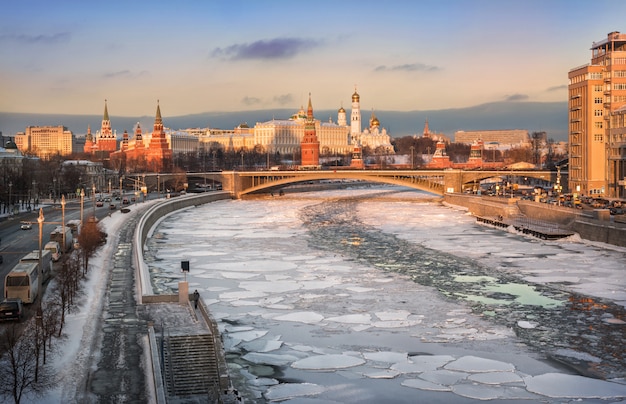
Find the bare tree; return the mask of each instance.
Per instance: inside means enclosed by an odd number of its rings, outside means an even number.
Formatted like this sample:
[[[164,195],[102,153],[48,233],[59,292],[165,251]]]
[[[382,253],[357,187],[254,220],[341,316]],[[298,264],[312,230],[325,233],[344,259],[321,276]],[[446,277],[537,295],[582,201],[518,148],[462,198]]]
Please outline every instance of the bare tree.
[[[101,227],[94,217],[90,217],[82,226],[78,238],[82,254],[83,262],[83,275],[85,275],[88,269],[89,259],[95,252],[98,248],[106,242],[106,233],[101,230]]]
[[[0,336],[0,343],[5,354],[0,359],[0,395],[6,398],[13,399],[14,403],[19,404],[24,397],[30,394],[37,396],[41,395],[51,384],[51,375],[47,366],[38,366],[38,359],[36,345],[36,325],[34,319],[29,321],[21,335],[18,325],[14,324],[4,328]]]

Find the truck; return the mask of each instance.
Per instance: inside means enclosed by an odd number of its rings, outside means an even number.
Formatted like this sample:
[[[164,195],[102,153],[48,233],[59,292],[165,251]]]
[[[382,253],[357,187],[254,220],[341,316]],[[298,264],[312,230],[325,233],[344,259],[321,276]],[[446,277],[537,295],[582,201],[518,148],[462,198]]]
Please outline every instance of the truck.
[[[61,252],[64,253],[70,251],[72,244],[73,237],[71,228],[67,226],[63,227],[64,226],[57,226],[54,231],[50,232],[50,241],[54,241],[58,242],[61,248]]]

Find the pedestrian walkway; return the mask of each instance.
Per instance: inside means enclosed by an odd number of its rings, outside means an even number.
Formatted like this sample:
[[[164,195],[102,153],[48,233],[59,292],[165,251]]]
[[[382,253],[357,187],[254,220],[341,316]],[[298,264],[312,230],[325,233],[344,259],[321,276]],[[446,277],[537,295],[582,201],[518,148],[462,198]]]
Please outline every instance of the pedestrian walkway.
[[[513,227],[518,231],[539,238],[546,240],[554,240],[568,237],[574,234],[573,232],[565,229],[563,229],[556,224],[527,218],[522,216],[508,217],[496,216],[498,217],[485,217],[477,216],[476,218],[478,222],[501,228]]]
[[[131,243],[138,218],[135,214],[129,219],[127,226],[120,228],[119,242],[110,273],[110,277],[107,290],[107,297],[103,308],[102,339],[100,351],[100,359],[97,364],[97,368],[92,374],[87,386],[88,392],[96,396],[99,403],[126,402],[140,403],[147,402],[147,393],[146,378],[143,360],[143,351],[144,347],[140,342],[148,336],[147,321],[140,319],[137,313],[137,307],[134,291],[134,272],[132,264],[132,247]]]
[[[194,309],[191,304],[181,304],[177,302],[142,304],[136,301],[136,284],[132,240],[142,212],[128,216],[128,220],[118,229],[116,245],[113,246],[114,256],[104,262],[110,262],[111,268],[92,268],[92,270],[103,270],[109,273],[105,298],[102,307],[100,330],[96,334],[100,340],[99,352],[91,352],[91,356],[98,359],[85,384],[85,391],[79,392],[75,402],[120,403],[193,403],[216,402],[212,397],[219,397],[217,402],[228,403],[242,402],[238,394],[222,376],[225,372],[218,362],[223,361],[220,345],[215,343],[213,333],[218,330],[207,323],[204,306]],[[152,358],[155,372],[146,369],[146,357]],[[196,384],[188,383],[186,379],[195,380]],[[145,352],[151,349],[159,352]]]

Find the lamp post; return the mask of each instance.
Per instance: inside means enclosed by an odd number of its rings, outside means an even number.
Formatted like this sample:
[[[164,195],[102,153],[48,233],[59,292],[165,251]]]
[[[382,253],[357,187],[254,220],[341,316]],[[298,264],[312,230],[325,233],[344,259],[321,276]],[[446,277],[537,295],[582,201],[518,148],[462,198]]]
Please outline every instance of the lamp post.
[[[85,193],[83,188],[81,188],[80,195],[81,200],[80,217],[80,223],[81,229],[83,225],[84,211],[84,199]]]
[[[65,250],[66,242],[65,222],[65,207],[66,203],[65,196],[63,195],[61,196],[62,216],[62,222],[63,240],[63,244],[62,249]]]
[[[414,146],[410,146],[411,156],[411,169],[414,169],[414,151],[415,147]]]
[[[244,152],[242,149],[240,153],[241,155],[241,169],[243,172],[244,164]]]
[[[213,161],[213,170],[215,173],[216,169],[216,150],[214,150],[212,151]],[[215,180],[212,174],[212,189],[215,189]]]
[[[96,205],[95,201],[96,189],[95,184],[92,183],[92,198],[93,216],[95,221],[96,213]]]
[[[157,172],[157,199],[160,198],[160,176]]]
[[[38,221],[39,235],[39,252],[38,259],[39,263],[38,268],[38,290],[39,298],[38,302],[40,309],[43,295],[42,290],[42,276],[43,278],[42,269],[42,248],[43,226],[44,220],[45,220],[43,212],[43,208],[40,208],[39,215],[37,221]]]
[[[124,177],[125,176],[121,176],[119,180],[119,190],[120,198],[122,198],[122,185]]]
[[[12,182],[9,182],[8,187],[9,185],[9,213],[12,214],[12,186],[13,186]]]

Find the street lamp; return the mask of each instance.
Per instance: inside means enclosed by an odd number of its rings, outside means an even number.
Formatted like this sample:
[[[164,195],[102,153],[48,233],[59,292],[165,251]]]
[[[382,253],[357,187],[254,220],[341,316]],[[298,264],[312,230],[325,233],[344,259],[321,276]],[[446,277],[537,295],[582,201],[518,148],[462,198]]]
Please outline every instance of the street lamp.
[[[157,199],[160,198],[160,176],[157,172]]]
[[[410,146],[411,156],[411,169],[414,169],[414,151],[415,147],[414,146]]]
[[[61,196],[62,216],[62,222],[63,240],[63,244],[62,249],[65,250],[67,244],[66,243],[65,221],[65,207],[66,203],[65,196],[63,195]]]
[[[9,213],[12,214],[12,186],[13,186],[12,182],[9,182],[8,187],[9,185]]]
[[[43,228],[44,220],[45,220],[43,212],[43,208],[40,208],[39,215],[37,221],[38,221],[39,235],[39,253],[38,258],[39,262],[38,269],[38,292],[40,297],[39,300],[39,307],[41,308],[42,299],[43,295],[42,290],[42,280],[43,276],[42,271],[42,246]]]
[[[84,199],[85,193],[83,188],[81,186],[80,196],[81,200],[80,217],[80,221],[81,229],[83,225],[84,211]]]
[[[241,155],[241,170],[243,170],[244,166],[244,152],[242,149],[240,153]]]
[[[96,188],[94,183],[92,183],[92,197],[93,215],[95,221],[96,213],[96,206],[95,202]]]

